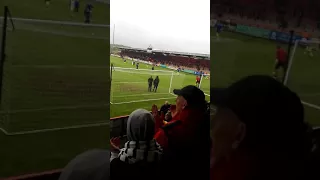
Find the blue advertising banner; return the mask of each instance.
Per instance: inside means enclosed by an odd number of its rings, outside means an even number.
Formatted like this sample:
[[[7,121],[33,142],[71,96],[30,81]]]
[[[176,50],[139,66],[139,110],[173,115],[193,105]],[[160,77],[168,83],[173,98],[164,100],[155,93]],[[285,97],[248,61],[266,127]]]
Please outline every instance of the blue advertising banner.
[[[200,75],[199,76],[203,74],[203,72],[198,71],[194,71],[195,76],[196,75]]]
[[[269,30],[256,27],[241,25],[237,25],[236,30],[236,32],[242,33],[248,35],[263,38],[278,41],[286,43],[288,43],[290,39],[290,34],[288,33],[276,31],[271,31]],[[302,38],[302,37],[298,35],[294,35],[293,38],[293,42],[296,40],[301,40]]]
[[[195,76],[196,75],[200,75],[200,72],[198,72],[194,71]]]
[[[183,72],[190,73],[190,74],[194,74],[195,72],[196,71],[185,69],[181,71]]]
[[[288,43],[290,39],[290,35],[289,33],[285,33],[276,31],[271,31],[269,37],[269,39],[277,41],[284,42]],[[301,36],[295,35],[293,37],[293,43],[296,40],[301,40],[302,38]]]
[[[268,39],[270,34],[270,30],[268,30],[256,27],[241,25],[237,25],[236,29],[236,33],[237,32],[253,36],[262,38],[266,38]]]
[[[162,64],[161,63],[160,67],[165,68],[167,68],[167,66]]]

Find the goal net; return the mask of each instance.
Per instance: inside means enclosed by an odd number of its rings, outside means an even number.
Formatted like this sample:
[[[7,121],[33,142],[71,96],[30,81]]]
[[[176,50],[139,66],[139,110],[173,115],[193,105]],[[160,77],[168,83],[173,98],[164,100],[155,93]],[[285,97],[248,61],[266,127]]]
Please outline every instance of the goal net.
[[[108,123],[109,100],[110,86],[108,54],[109,48],[109,25],[97,24],[86,24],[73,22],[42,20],[36,20],[13,18],[15,26],[15,32],[8,31],[6,45],[6,59],[4,67],[1,108],[0,128],[11,134],[20,133],[30,133],[34,132],[55,130],[99,125]]]
[[[319,69],[320,65],[320,40],[313,40],[305,41],[301,40],[295,42],[290,58],[288,69],[285,81],[284,83],[291,89],[296,92],[297,92],[302,101],[306,108],[307,118],[317,122],[319,125],[320,113],[320,73]]]
[[[132,68],[128,68],[114,67],[114,69],[111,69],[112,73],[111,94],[110,100],[111,104],[121,104],[139,102],[157,100],[174,98],[173,92],[172,94],[173,89],[182,88],[184,84],[185,74],[174,72],[176,71],[160,70],[138,69]],[[159,78],[159,84],[156,92],[153,90],[154,86],[152,86],[151,93],[148,89],[148,80],[151,76],[154,80],[158,76]]]

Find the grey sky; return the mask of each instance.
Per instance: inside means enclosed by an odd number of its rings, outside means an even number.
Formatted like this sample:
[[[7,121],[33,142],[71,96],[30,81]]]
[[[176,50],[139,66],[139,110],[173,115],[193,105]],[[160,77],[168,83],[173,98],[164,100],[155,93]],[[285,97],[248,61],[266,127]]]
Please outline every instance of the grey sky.
[[[195,53],[210,53],[210,0],[137,0],[111,0],[110,4],[110,21],[111,19],[110,43],[112,43],[113,30],[113,26],[115,23],[115,44],[120,44],[130,46],[136,48],[146,48],[151,44],[154,49]]]

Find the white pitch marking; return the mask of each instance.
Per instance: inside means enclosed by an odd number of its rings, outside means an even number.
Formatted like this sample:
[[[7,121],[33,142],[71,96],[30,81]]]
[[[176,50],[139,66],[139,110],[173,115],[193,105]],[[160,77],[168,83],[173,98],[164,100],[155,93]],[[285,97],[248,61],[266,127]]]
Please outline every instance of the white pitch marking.
[[[167,93],[151,93],[149,94],[141,94],[129,95],[117,96],[113,96],[113,98],[117,97],[121,97],[119,98],[123,97],[127,97],[142,96],[147,96],[154,95],[158,95],[169,94]]]
[[[309,103],[302,101],[302,105],[303,104],[310,107],[314,108],[318,110],[320,110],[320,106],[319,106]]]
[[[0,115],[2,113],[14,114],[12,113],[30,112],[43,111],[58,110],[73,109],[85,108],[98,107],[109,106],[109,104],[98,104],[96,105],[85,105],[79,106],[81,105],[77,106],[64,106],[48,108],[29,109],[12,110],[2,111],[0,111]]]
[[[167,97],[169,98],[164,98],[150,99],[141,100],[131,101],[125,102],[113,103],[114,105],[127,104],[138,102],[146,102],[151,101],[162,100],[167,99],[171,99],[174,97]]]
[[[101,126],[105,126],[111,124],[108,122],[104,122],[106,123],[99,123],[83,125],[78,125],[65,127],[59,128],[54,128],[38,130],[23,131],[11,133],[8,132],[2,128],[0,128],[0,129],[4,134],[9,136],[18,135],[22,135],[31,134],[40,133],[56,131],[63,130],[74,129],[85,128]]]

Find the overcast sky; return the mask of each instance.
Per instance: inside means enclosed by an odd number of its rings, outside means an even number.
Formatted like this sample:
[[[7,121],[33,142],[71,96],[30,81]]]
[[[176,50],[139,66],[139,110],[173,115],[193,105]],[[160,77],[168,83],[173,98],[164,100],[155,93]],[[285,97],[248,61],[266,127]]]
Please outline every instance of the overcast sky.
[[[112,43],[113,30],[113,26],[115,23],[115,44],[120,44],[130,46],[134,48],[143,48],[145,49],[151,44],[154,49],[195,53],[210,53],[210,0],[110,0],[110,8],[111,14],[110,21],[111,25],[110,38],[110,43]]]

